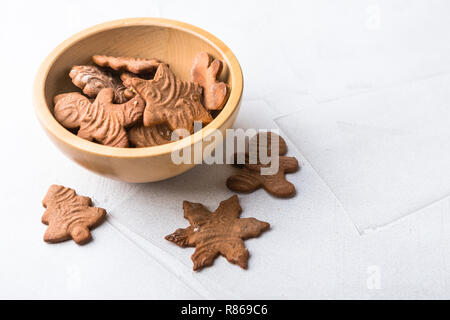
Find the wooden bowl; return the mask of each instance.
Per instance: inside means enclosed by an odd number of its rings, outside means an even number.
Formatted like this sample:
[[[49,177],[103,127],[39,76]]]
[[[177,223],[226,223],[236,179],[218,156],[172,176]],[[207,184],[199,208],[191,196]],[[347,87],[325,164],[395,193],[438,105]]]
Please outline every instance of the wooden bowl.
[[[193,154],[193,144],[205,146],[216,141],[209,142],[203,141],[211,134],[211,130],[219,130],[224,134],[225,130],[232,127],[238,113],[243,89],[243,78],[240,66],[235,56],[227,46],[213,35],[197,27],[177,21],[158,18],[131,18],[104,23],[85,30],[71,37],[58,46],[42,63],[35,80],[33,98],[36,112],[41,124],[52,141],[65,154],[77,163],[91,171],[104,176],[128,182],[149,182],[161,180],[176,176],[192,168],[195,164],[174,164],[170,154],[190,146]],[[169,64],[179,79],[189,80],[192,62],[196,54],[202,51],[206,51],[223,62],[223,69],[220,80],[226,82],[231,90],[227,103],[217,117],[201,130],[187,138],[161,146],[142,148],[118,148],[105,146],[82,139],[61,126],[53,115],[53,97],[60,93],[77,91],[68,75],[73,65],[92,64],[91,55],[100,54],[119,56],[130,56],[142,58],[157,58]],[[199,154],[196,154],[196,163],[200,161]]]

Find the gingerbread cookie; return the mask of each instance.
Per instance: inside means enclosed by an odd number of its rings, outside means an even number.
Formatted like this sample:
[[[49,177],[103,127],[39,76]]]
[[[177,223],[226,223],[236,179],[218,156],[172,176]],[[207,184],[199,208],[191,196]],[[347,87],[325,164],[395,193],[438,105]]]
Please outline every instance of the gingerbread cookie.
[[[138,74],[154,72],[160,63],[157,59],[141,59],[129,57],[117,57],[102,55],[94,55],[92,58],[94,62],[98,65],[102,67],[109,67],[115,70],[120,71],[126,71]]]
[[[148,147],[160,145],[165,144],[171,142],[171,137],[172,131],[165,125],[159,125],[148,127],[141,125],[136,125],[131,128],[128,133],[129,140],[131,144],[137,147]]]
[[[263,188],[268,192],[276,197],[285,198],[293,196],[295,193],[295,186],[286,180],[285,173],[293,173],[299,169],[297,158],[284,156],[287,152],[287,147],[285,141],[277,135],[279,143],[278,145],[279,151],[279,167],[276,173],[272,175],[262,175],[260,170],[264,167],[269,167],[270,164],[263,165],[259,160],[254,164],[249,163],[249,157],[247,153],[245,159],[245,164],[241,165],[238,165],[240,168],[238,173],[229,177],[226,182],[228,188],[236,192],[242,192],[249,193],[258,190],[259,188]],[[274,133],[267,135],[267,148],[267,154],[270,155],[271,145],[272,143],[271,138]],[[257,146],[261,147],[259,134],[252,142],[258,141]]]
[[[191,258],[194,264],[193,269],[198,270],[212,264],[214,260],[219,254],[223,256],[231,263],[236,264],[245,269],[247,268],[247,263],[249,255],[243,240],[256,237],[266,230],[270,227],[269,223],[263,222],[253,218],[239,218],[240,214],[242,210],[239,203],[238,197],[235,195],[230,198],[221,202],[218,208],[212,213],[200,203],[183,202],[184,217],[190,221],[190,226],[184,229],[178,229],[173,233],[167,236],[166,239],[182,247],[196,247],[195,251]]]
[[[73,189],[58,185],[51,185],[43,201],[43,205],[46,210],[42,217],[42,222],[48,226],[44,236],[44,241],[54,243],[64,241],[71,238],[78,244],[83,244],[90,240],[91,236],[89,229],[98,225],[104,218],[106,214],[105,210],[101,208],[93,207],[90,197],[78,196]]]
[[[143,97],[146,103],[143,120],[144,126],[152,126],[160,124],[167,124],[171,130],[184,129],[192,134],[194,127],[194,120],[206,124],[213,120],[211,116],[201,103],[201,96],[202,90],[199,85],[190,82],[178,80],[166,64],[160,63],[153,80],[147,80],[136,77],[123,79],[126,83],[130,83],[137,93]]]
[[[121,79],[124,86],[129,89],[134,91],[133,87],[132,86],[132,79],[136,77],[135,75],[129,72],[123,72],[120,76]]]
[[[209,110],[221,110],[225,104],[228,94],[228,89],[225,83],[217,81],[217,78],[220,74],[222,70],[222,61],[215,59],[211,62],[211,58],[207,52],[201,52],[195,57],[191,71],[191,81],[200,85],[203,89],[203,105]]]
[[[118,77],[116,77],[111,73],[94,66],[89,66],[74,66],[70,71],[69,75],[73,83],[78,87],[88,96],[94,99],[103,88],[113,88],[115,96],[114,102],[118,103],[124,103],[134,97],[134,93],[128,90],[122,83]]]
[[[55,106],[54,113],[57,120],[65,127],[74,129],[79,128],[77,135],[90,141],[96,141],[104,145],[115,147],[128,147],[129,143],[125,128],[136,123],[141,119],[145,103],[139,95],[123,104],[113,104],[114,92],[113,88],[105,88],[100,91],[93,103],[89,99],[78,93],[69,93],[57,95],[54,99]]]
[[[272,148],[272,144],[274,144],[273,148],[277,151],[279,155],[285,155],[287,152],[287,144],[283,138],[277,134],[269,131],[267,132],[258,134],[250,139],[249,143],[249,147],[254,148],[259,151],[260,147],[266,150],[269,157],[271,154]]]

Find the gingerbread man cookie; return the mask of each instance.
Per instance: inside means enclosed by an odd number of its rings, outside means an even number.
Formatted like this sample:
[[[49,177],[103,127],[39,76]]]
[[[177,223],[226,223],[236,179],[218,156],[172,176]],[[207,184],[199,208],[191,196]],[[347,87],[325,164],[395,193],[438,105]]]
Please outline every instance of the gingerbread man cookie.
[[[125,128],[136,123],[141,119],[145,103],[139,95],[123,104],[113,104],[114,90],[111,88],[106,88],[101,90],[93,102],[79,93],[69,93],[57,95],[54,99],[55,105],[54,113],[56,118],[64,127],[74,129],[79,128],[77,135],[90,141],[96,141],[104,145],[115,147],[128,147],[129,143]]]
[[[276,173],[272,175],[261,175],[261,169],[270,166],[270,164],[262,164],[259,160],[254,164],[249,163],[249,157],[246,153],[245,162],[243,165],[238,165],[239,169],[238,173],[231,176],[227,179],[226,184],[229,189],[238,192],[250,193],[263,187],[268,192],[276,197],[285,198],[292,197],[296,192],[295,187],[293,184],[286,180],[285,174],[296,172],[299,168],[298,160],[294,157],[283,156],[287,153],[287,146],[285,140],[276,135],[278,142],[279,158],[279,167]],[[272,133],[267,135],[267,142],[264,146],[267,150],[267,154],[270,155],[271,151],[272,138],[276,136]],[[260,136],[258,135],[253,139],[253,143],[257,142],[258,149],[262,144],[260,141]]]

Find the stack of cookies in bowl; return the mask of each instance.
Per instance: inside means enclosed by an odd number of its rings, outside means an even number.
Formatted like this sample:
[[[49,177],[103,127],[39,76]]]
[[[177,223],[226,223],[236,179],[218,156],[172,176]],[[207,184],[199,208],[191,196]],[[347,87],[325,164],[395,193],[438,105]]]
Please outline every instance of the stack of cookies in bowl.
[[[81,89],[83,93],[75,92],[59,94],[54,97],[54,114],[59,123],[80,137],[104,145],[123,148],[132,147],[148,147],[170,143],[175,131],[177,137],[186,137],[194,132],[194,122],[199,122],[203,125],[209,124],[225,104],[229,93],[228,85],[217,80],[222,68],[222,61],[213,58],[206,52],[200,52],[195,58],[191,67],[191,81],[180,81],[167,64],[155,58],[141,59],[130,57],[117,57],[101,55],[93,55],[92,60],[96,65],[83,65],[73,66],[69,74],[74,85]]]

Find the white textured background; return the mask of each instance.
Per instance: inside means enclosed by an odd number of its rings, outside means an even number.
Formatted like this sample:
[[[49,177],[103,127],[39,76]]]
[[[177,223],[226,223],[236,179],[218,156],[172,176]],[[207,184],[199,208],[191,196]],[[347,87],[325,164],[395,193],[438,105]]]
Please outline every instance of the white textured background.
[[[35,1],[3,1],[0,13],[2,124],[0,255],[0,298],[376,298],[450,298],[450,94],[449,2],[417,0],[293,1]],[[245,79],[245,90],[237,127],[280,128],[288,140],[290,154],[299,158],[303,170],[287,177],[297,185],[298,195],[290,200],[275,200],[262,191],[240,197],[244,216],[252,216],[271,223],[272,229],[260,238],[245,242],[251,254],[247,272],[218,258],[213,267],[193,273],[190,257],[194,249],[181,249],[164,240],[163,236],[188,223],[182,216],[181,200],[202,202],[212,209],[232,193],[225,188],[224,181],[233,169],[225,166],[200,166],[177,178],[155,184],[133,185],[112,181],[93,175],[65,158],[48,140],[36,121],[31,103],[31,88],[34,75],[41,61],[61,41],[84,28],[109,20],[140,16],[151,16],[177,19],[202,27],[220,38],[234,51],[242,66]],[[109,218],[93,232],[94,241],[82,247],[70,242],[50,246],[41,240],[46,227],[39,222],[42,212],[41,201],[51,183],[64,184],[92,197],[97,205],[107,209]]]

